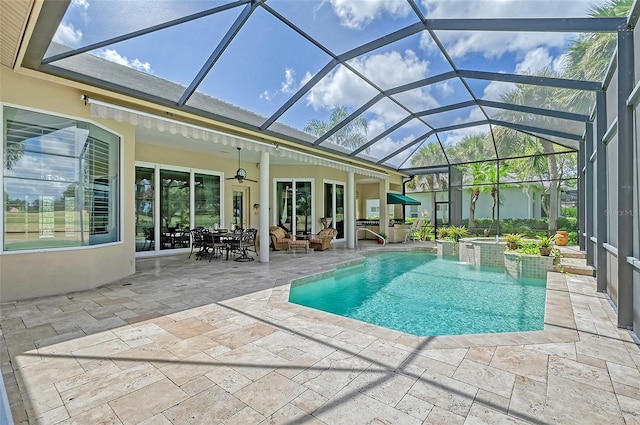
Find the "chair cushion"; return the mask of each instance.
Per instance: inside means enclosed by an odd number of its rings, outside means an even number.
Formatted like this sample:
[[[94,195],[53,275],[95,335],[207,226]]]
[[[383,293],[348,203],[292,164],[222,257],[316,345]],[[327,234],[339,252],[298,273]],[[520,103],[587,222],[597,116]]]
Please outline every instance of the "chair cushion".
[[[271,234],[273,234],[276,238],[277,239],[283,239],[287,236],[284,230],[280,228],[276,228],[272,230],[271,229]],[[278,242],[280,242],[279,240]]]
[[[335,229],[331,228],[321,229],[317,236],[322,237],[327,237],[332,238],[334,237],[336,232]]]
[[[318,244],[322,244],[324,240],[316,238],[312,238],[310,239],[309,240],[310,243]]]
[[[276,237],[276,243],[287,243],[292,240],[288,238],[280,238]]]

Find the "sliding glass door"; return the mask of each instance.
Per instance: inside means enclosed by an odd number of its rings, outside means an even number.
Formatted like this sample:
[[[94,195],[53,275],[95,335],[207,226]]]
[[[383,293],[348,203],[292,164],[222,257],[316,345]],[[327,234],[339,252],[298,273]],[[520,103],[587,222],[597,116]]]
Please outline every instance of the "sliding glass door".
[[[154,169],[146,167],[136,167],[135,187],[135,221],[136,243],[136,252],[151,250],[154,246]]]
[[[275,185],[275,196],[274,205],[276,206],[274,219],[275,223],[284,227],[290,232],[296,234],[308,234],[314,231],[314,220],[313,193],[312,189],[313,185],[313,180],[296,180],[276,180]]]
[[[344,239],[345,237],[345,195],[345,184],[341,182],[324,181],[324,194],[323,198],[324,202],[324,217],[332,219],[330,227],[334,227],[337,231],[336,239]]]
[[[147,252],[156,253],[163,250],[186,249],[190,247],[190,229],[197,227],[212,227],[223,222],[221,203],[222,196],[221,173],[196,171],[187,169],[173,169],[169,167],[152,164],[137,164],[136,169],[136,223],[135,228],[136,252]]]

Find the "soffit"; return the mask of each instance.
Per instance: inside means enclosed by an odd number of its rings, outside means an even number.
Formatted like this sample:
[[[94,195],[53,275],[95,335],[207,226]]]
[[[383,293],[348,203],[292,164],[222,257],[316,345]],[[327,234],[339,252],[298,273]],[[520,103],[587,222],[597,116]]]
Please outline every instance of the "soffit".
[[[13,69],[16,59],[18,50],[29,15],[33,4],[33,0],[12,0],[2,2],[2,11],[0,14],[0,40],[3,40],[0,44],[0,64]]]

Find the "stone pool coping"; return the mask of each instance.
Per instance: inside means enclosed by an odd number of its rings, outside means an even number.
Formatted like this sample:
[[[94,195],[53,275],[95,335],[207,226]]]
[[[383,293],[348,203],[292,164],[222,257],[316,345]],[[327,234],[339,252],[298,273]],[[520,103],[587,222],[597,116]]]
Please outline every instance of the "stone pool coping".
[[[396,342],[398,338],[405,339],[416,339],[416,343],[420,344],[427,339],[431,347],[450,348],[467,348],[485,346],[540,344],[551,343],[572,342],[579,341],[566,275],[558,272],[547,272],[546,284],[544,324],[544,330],[495,333],[454,335],[440,336],[418,336],[360,321],[346,317],[289,302],[290,288],[334,276],[337,270],[364,263],[367,256],[390,251],[387,249],[373,249],[362,253],[363,257],[334,264],[332,269],[320,273],[316,273],[294,279],[273,292],[270,298],[270,302],[279,303],[283,302],[290,306],[286,309],[301,312],[313,311],[313,317],[331,324],[359,330],[363,328],[381,338]],[[408,252],[422,251],[433,253],[433,249],[415,248],[395,249],[393,251]]]

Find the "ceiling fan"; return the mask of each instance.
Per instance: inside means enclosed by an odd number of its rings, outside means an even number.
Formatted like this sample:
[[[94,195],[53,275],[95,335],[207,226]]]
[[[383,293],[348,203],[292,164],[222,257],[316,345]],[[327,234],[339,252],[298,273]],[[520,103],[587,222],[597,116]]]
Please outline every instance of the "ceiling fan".
[[[235,176],[224,179],[227,180],[237,179],[238,183],[242,183],[245,180],[252,182],[257,182],[256,180],[248,179],[247,176],[247,171],[243,168],[241,168],[240,163],[240,154],[241,148],[237,146],[238,154],[238,168],[236,172]]]

